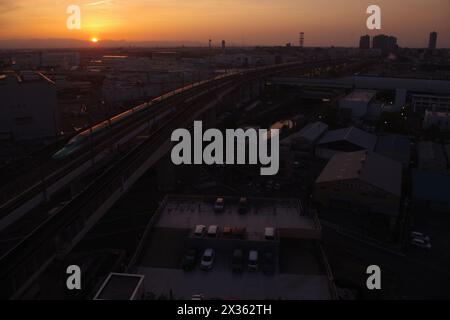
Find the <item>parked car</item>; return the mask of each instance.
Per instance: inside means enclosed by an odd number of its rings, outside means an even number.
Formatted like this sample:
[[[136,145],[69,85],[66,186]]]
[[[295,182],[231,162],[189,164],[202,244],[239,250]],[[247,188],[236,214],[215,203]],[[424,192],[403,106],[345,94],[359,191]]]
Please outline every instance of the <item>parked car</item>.
[[[232,264],[232,271],[235,273],[239,273],[243,272],[244,266],[244,254],[242,250],[240,249],[236,249],[233,251]]]
[[[204,270],[208,270],[212,269],[215,257],[215,253],[214,249],[209,248],[204,251],[204,252],[201,259],[201,268]]]
[[[414,231],[412,232],[411,233],[411,238],[416,238],[421,239],[425,241],[430,241],[430,238],[429,237],[424,235],[423,233]]]
[[[218,226],[216,225],[213,225],[209,226],[207,234],[209,238],[210,237],[213,238],[217,237],[218,231]]]
[[[215,202],[214,209],[215,212],[220,213],[218,212],[223,212],[225,204],[225,201],[223,197],[218,197]]]
[[[249,251],[248,266],[249,270],[252,271],[257,271],[258,269],[258,251],[254,250],[250,250],[252,251]]]
[[[276,265],[274,256],[272,252],[265,252],[263,256],[262,271],[263,269],[264,274],[271,275],[272,275],[275,273],[276,269]]]
[[[223,230],[223,237],[228,238],[232,238],[233,232],[233,228],[231,227],[224,227]]]
[[[246,237],[246,228],[244,227],[236,227],[234,228],[233,229],[233,234],[234,238],[239,239],[245,239]]]
[[[189,249],[185,254],[183,258],[182,267],[186,271],[194,269],[196,263],[197,257],[197,250],[195,249]]]
[[[272,227],[266,227],[265,230],[265,239],[268,240],[274,240],[275,238],[275,229]]]
[[[247,213],[248,209],[248,201],[246,197],[241,197],[239,201],[239,208],[238,210],[239,214],[243,214]]]
[[[419,248],[427,249],[431,249],[431,244],[428,242],[422,239],[415,238],[411,240],[411,245],[412,245]]]
[[[197,225],[194,230],[194,235],[199,237],[203,236],[206,229],[206,226],[204,225]]]
[[[205,300],[204,296],[201,294],[195,294],[194,296],[193,294],[191,300],[194,301],[200,301]]]

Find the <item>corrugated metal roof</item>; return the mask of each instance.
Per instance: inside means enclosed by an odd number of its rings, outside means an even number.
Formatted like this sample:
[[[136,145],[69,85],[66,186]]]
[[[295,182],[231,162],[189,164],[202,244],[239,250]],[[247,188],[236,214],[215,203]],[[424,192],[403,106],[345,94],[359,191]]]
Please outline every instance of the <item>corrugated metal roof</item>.
[[[340,141],[347,141],[360,147],[368,150],[373,151],[375,147],[377,141],[377,137],[372,134],[362,130],[355,127],[347,127],[349,128],[344,128],[330,131],[326,132],[324,136],[319,140],[318,145],[325,144]]]
[[[282,142],[284,143],[289,142],[289,144],[292,140],[299,139],[304,139],[310,142],[314,142],[321,137],[322,134],[328,129],[328,125],[322,122],[318,121],[319,122],[310,123],[303,128],[299,131],[285,138]]]
[[[371,90],[354,90],[349,94],[342,99],[342,101],[361,102],[369,103],[375,96],[377,93],[377,91]]]
[[[385,191],[398,196],[401,196],[402,172],[402,165],[398,162],[373,152],[362,151],[347,153],[341,153],[334,155],[320,175],[316,182],[317,183],[348,180],[358,179]]]

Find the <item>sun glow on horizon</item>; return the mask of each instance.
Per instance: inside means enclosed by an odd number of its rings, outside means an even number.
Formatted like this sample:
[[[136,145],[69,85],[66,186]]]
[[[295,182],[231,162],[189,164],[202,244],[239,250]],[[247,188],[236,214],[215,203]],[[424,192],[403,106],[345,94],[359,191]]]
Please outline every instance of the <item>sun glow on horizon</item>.
[[[92,37],[90,41],[93,43],[97,43],[99,41],[98,38],[94,37],[93,38]]]

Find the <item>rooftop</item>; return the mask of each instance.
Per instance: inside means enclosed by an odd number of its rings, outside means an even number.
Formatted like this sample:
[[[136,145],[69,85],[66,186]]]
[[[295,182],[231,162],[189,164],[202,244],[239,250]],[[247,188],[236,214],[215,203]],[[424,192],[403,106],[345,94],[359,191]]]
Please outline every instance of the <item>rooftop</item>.
[[[314,230],[319,228],[317,221],[305,211],[301,203],[298,199],[277,199],[255,198],[248,198],[248,208],[246,214],[239,214],[239,198],[226,197],[224,211],[221,213],[214,213],[214,204],[215,198],[207,198],[184,196],[172,196],[166,206],[165,206],[156,226],[162,228],[167,228],[192,229],[197,225],[217,225],[221,227],[227,226],[241,228],[245,227],[248,234],[263,234],[266,227],[273,227],[277,229],[310,229]]]
[[[248,212],[239,214],[239,198],[224,197],[225,203],[223,212],[214,212],[215,197],[175,196],[166,197],[151,222],[142,241],[141,250],[137,251],[132,271],[145,276],[145,290],[158,296],[162,294],[171,295],[176,299],[189,299],[192,295],[201,294],[206,298],[237,299],[331,299],[335,297],[328,264],[313,231],[320,232],[320,225],[315,216],[308,214],[297,199],[284,199],[248,198]],[[198,224],[206,225],[219,225],[219,232],[227,226],[247,229],[248,238],[218,237],[196,236],[191,233]],[[251,250],[257,250],[259,254],[259,269],[261,269],[264,252],[270,252],[273,256],[274,272],[271,276],[260,271],[248,271],[246,260]],[[186,251],[194,247],[199,253],[193,271],[185,271],[181,268],[183,257]],[[244,251],[244,273],[238,274],[232,273],[232,263],[233,251],[236,247]],[[204,249],[215,249],[215,257],[212,269],[208,271],[201,270],[199,261]],[[265,235],[266,227],[275,227],[276,239],[270,240],[259,239],[253,235]],[[304,237],[299,237],[291,230],[305,231]]]
[[[106,280],[104,282],[94,298],[94,300],[134,300],[138,292],[143,283],[144,279],[144,275],[128,274],[110,273]]]
[[[402,167],[400,163],[373,152],[361,151],[348,153],[340,153],[333,156],[316,181],[316,183],[359,179],[365,182],[397,196],[401,196],[402,172]]]
[[[313,142],[317,141],[328,128],[328,125],[322,122],[318,121],[319,122],[310,123],[303,128],[299,131],[283,139],[282,143],[289,143],[293,140],[299,139],[303,139],[309,141],[309,142]]]
[[[377,142],[375,151],[380,154],[400,162],[404,164],[409,164],[411,156],[410,145],[410,139],[406,136],[391,134],[379,136]]]
[[[441,112],[435,111],[425,110],[425,118],[431,117],[438,118],[449,118],[450,116],[450,112]]]
[[[255,273],[233,274],[227,265],[218,263],[216,260],[214,272],[205,272],[201,270],[197,270],[187,273],[179,269],[138,267],[135,271],[148,275],[145,279],[145,287],[158,294],[165,293],[167,296],[171,290],[175,298],[180,298],[189,299],[192,295],[199,294],[205,295],[205,298],[238,299],[245,300],[285,299],[290,300],[327,300],[331,298],[328,280],[325,275],[318,274],[314,275],[308,274],[303,275],[299,274],[277,274],[273,276],[267,276],[260,272]]]
[[[331,143],[341,141],[347,141],[360,147],[368,150],[373,151],[375,147],[377,141],[377,137],[372,134],[362,130],[355,127],[347,127],[349,128],[344,128],[330,131],[326,132],[324,136],[320,139],[318,143],[319,145]]]
[[[343,100],[353,102],[363,102],[368,103],[376,96],[377,92],[378,91],[370,90],[355,90],[350,93],[350,94],[343,98]]]

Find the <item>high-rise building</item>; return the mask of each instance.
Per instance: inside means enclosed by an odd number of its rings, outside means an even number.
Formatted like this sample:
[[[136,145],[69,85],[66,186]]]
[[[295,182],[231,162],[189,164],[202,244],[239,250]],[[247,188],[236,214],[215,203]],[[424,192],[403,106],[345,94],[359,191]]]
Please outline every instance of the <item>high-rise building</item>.
[[[222,51],[225,51],[226,47],[226,41],[224,40],[222,40]]]
[[[436,49],[437,45],[437,36],[438,36],[437,32],[431,32],[430,35],[429,40],[429,44],[428,48],[432,50]]]
[[[370,49],[370,36],[368,35],[363,35],[365,36],[361,36],[360,41],[359,48],[362,49]]]
[[[392,51],[396,49],[397,49],[398,45],[397,44],[397,38],[393,36],[389,36],[382,34],[383,35],[378,35],[373,37],[373,42],[372,46],[374,49],[378,49],[384,51],[382,52]]]

